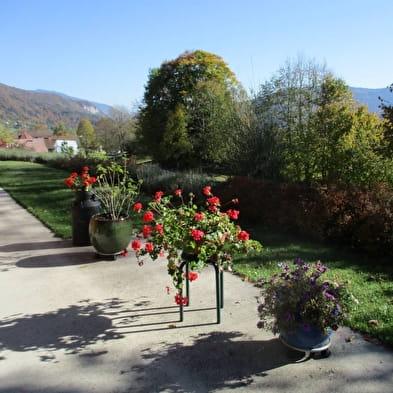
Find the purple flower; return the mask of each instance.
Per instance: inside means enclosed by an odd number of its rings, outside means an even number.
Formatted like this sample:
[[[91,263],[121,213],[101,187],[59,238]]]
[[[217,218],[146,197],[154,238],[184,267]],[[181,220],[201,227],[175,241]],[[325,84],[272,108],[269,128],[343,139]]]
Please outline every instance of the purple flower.
[[[286,273],[287,272],[291,269],[290,268],[287,264],[283,263],[278,263],[278,266],[283,269]]]
[[[328,267],[324,265],[320,264],[317,264],[316,267],[317,270],[322,273],[326,272],[328,269]]]
[[[325,292],[325,295],[328,299],[333,301],[337,299],[333,296],[333,295],[328,292]]]
[[[284,319],[287,323],[291,318],[291,312],[287,311],[284,315]]]
[[[257,309],[260,314],[264,309],[264,304],[259,304],[258,307],[258,309]]]
[[[264,328],[265,324],[264,321],[258,321],[257,326],[257,328]]]
[[[298,269],[296,269],[293,273],[293,275],[297,281],[298,280],[301,278],[301,271]]]

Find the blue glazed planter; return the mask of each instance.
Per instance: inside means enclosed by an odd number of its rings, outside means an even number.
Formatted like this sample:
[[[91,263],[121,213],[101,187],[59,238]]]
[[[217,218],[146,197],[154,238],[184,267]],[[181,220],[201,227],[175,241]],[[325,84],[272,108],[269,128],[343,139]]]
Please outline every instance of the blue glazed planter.
[[[330,329],[327,333],[319,331],[321,330],[313,325],[309,325],[307,328],[301,327],[294,331],[289,333],[281,333],[281,337],[284,342],[288,345],[294,348],[301,350],[308,351],[328,346],[330,343],[330,338],[333,332],[334,331]]]

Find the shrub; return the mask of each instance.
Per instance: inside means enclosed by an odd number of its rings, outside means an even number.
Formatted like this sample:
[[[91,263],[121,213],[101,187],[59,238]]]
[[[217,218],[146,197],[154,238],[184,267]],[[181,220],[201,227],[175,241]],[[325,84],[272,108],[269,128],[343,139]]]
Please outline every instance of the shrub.
[[[252,222],[258,222],[269,228],[301,234],[313,239],[329,241],[366,251],[371,254],[393,255],[393,191],[383,184],[378,184],[368,188],[350,185],[338,184],[322,184],[310,185],[299,183],[281,183],[267,182],[245,177],[235,177],[216,187],[217,195],[224,199],[230,199],[238,195],[243,219]]]

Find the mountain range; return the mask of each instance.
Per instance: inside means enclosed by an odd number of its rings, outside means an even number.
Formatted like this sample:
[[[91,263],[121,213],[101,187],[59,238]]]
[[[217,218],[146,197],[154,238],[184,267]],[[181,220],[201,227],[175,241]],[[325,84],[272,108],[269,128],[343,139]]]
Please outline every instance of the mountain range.
[[[53,94],[60,96],[64,98],[73,100],[78,101],[86,101],[80,98],[75,97],[67,95],[63,93],[55,91],[44,90],[42,89],[38,89],[33,91],[33,92],[37,92]],[[88,101],[88,102],[94,106],[106,115],[108,116],[112,107],[109,105],[92,101]]]
[[[17,127],[22,128],[28,128],[40,126],[44,126],[51,129],[56,123],[61,122],[75,129],[82,118],[87,118],[93,123],[97,122],[100,118],[109,116],[111,106],[101,103],[93,102],[83,99],[69,96],[56,91],[38,90],[33,91],[25,90],[13,87],[0,83],[0,123],[11,128]],[[374,89],[355,87],[350,87],[355,99],[363,104],[368,106],[369,111],[380,113],[380,102],[379,97],[393,104],[393,93],[386,88]]]
[[[380,113],[381,111],[379,107],[381,103],[378,97],[381,97],[384,101],[388,102],[393,106],[393,93],[387,88],[372,89],[366,88],[354,87],[350,87],[355,99],[363,104],[367,105],[370,112],[375,112]]]
[[[82,99],[67,96],[61,93],[45,91],[43,90],[33,91],[25,90],[13,87],[0,83],[0,122],[6,126],[12,128],[27,128],[40,126],[44,126],[49,128],[53,127],[56,123],[61,122],[70,127],[76,128],[79,122],[83,118],[88,118],[92,123],[96,122],[101,118],[107,116],[110,108],[108,105],[95,103]]]

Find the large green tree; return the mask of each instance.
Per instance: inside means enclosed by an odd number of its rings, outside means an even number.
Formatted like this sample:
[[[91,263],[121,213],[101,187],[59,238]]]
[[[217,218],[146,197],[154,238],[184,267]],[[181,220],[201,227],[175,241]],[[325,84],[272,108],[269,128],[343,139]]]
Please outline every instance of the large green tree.
[[[140,138],[153,158],[168,167],[204,166],[214,164],[219,165],[229,159],[229,145],[237,130],[230,118],[237,109],[236,102],[236,96],[243,89],[232,72],[224,61],[219,56],[200,50],[192,52],[185,52],[174,60],[164,62],[161,67],[151,70],[145,90],[144,99],[140,112]],[[182,163],[174,162],[181,157]],[[171,146],[174,142],[175,148]]]
[[[4,143],[12,142],[15,137],[15,133],[12,131],[6,128],[1,124],[0,125],[0,145]]]
[[[313,164],[309,179],[340,180],[361,184],[368,184],[375,180],[383,180],[383,158],[380,153],[385,144],[383,124],[377,115],[368,111],[366,107],[355,101],[349,88],[344,82],[329,75],[324,80],[321,87],[321,92],[315,112],[310,123],[310,131],[307,142],[310,146],[309,161]]]
[[[315,103],[319,95],[321,86],[324,78],[328,73],[324,65],[311,60],[307,61],[300,57],[295,61],[287,61],[272,78],[261,85],[253,100],[255,110],[258,120],[257,136],[255,140],[254,166],[256,171],[260,176],[274,178],[282,178],[285,174],[283,170],[287,165],[291,166],[291,172],[295,171],[300,178],[302,170],[299,156],[304,154],[307,147],[298,142],[309,132],[309,122],[315,110]]]
[[[97,149],[98,147],[98,143],[96,134],[93,126],[89,120],[87,119],[81,119],[78,125],[77,130],[77,135],[79,138],[81,146],[88,152],[89,151],[93,151]]]
[[[355,101],[347,85],[340,79],[327,72],[325,68],[311,62],[306,63],[298,60],[295,64],[288,63],[269,81],[262,86],[254,101],[259,123],[256,144],[255,165],[264,177],[271,177],[294,181],[339,180],[364,184],[377,180],[384,180],[387,161],[379,154],[385,143],[381,120],[377,116],[368,112],[366,108]]]

